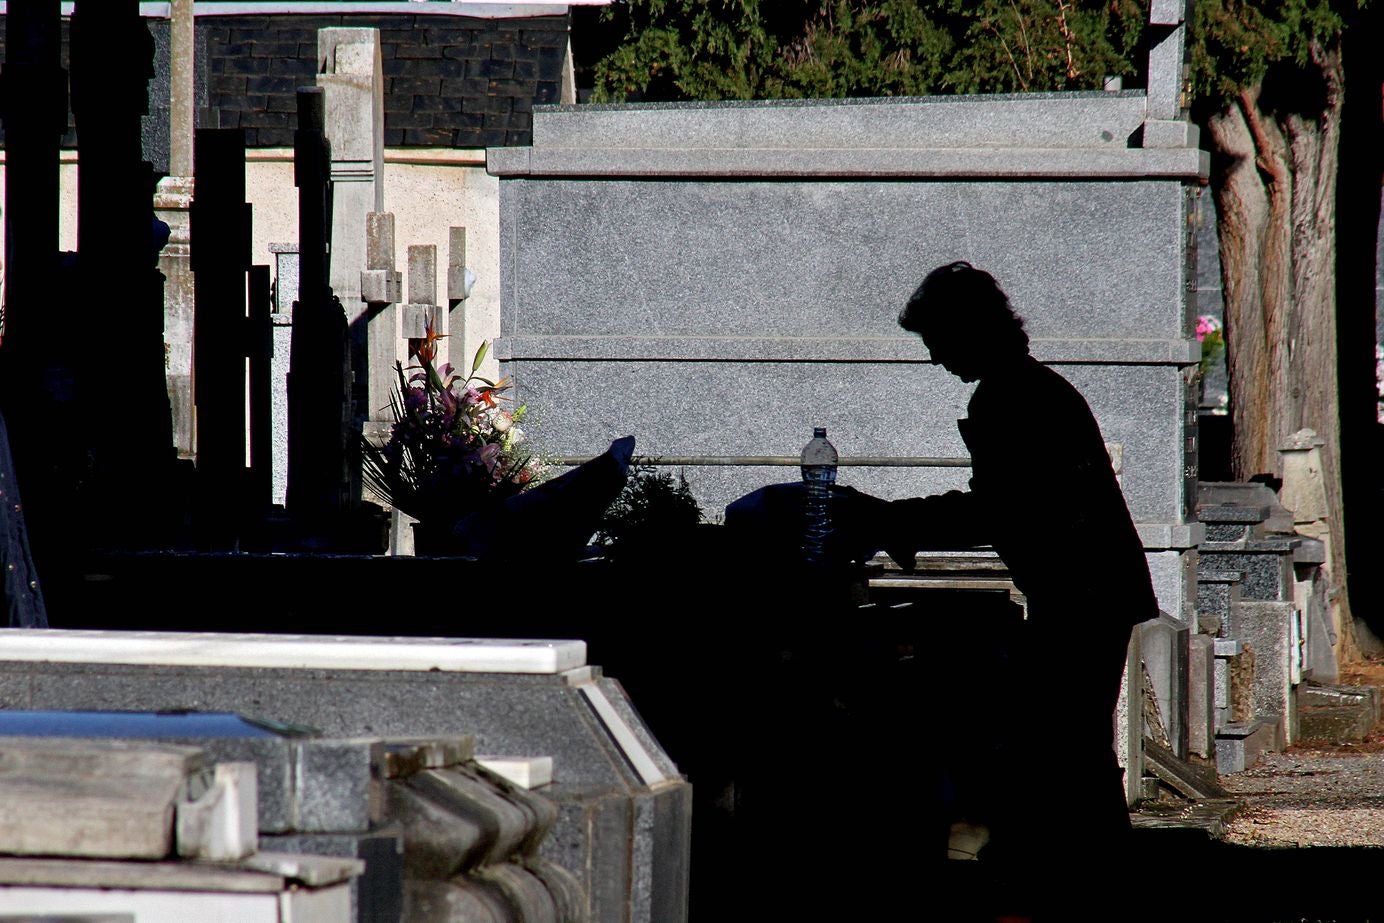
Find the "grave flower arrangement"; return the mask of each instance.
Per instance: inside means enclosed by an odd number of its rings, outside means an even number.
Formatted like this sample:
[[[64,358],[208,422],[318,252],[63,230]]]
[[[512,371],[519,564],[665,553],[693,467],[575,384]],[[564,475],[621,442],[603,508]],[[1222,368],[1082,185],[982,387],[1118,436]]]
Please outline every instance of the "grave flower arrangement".
[[[535,454],[526,450],[522,423],[527,413],[527,405],[506,409],[508,380],[491,381],[477,375],[489,344],[480,345],[465,379],[448,364],[436,366],[437,341],[443,338],[429,327],[424,338],[410,341],[410,355],[418,363],[407,368],[397,363],[398,386],[390,401],[394,422],[388,440],[382,445],[362,440],[362,468],[367,485],[386,503],[421,521],[451,524],[484,505],[514,496],[539,479],[544,466]]]
[[[1198,317],[1196,328],[1196,338],[1201,345],[1200,371],[1205,375],[1224,350],[1225,346],[1223,327],[1219,319],[1210,315],[1202,315]]]

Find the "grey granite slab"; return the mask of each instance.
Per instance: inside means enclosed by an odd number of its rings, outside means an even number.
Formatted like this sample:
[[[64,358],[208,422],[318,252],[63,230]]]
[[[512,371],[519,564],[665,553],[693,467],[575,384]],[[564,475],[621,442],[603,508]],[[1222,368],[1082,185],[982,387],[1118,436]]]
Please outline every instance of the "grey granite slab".
[[[829,100],[738,101],[657,105],[539,106],[534,108],[533,145],[535,149],[567,148],[726,149],[762,150],[1009,147],[1054,148],[1121,148],[1145,119],[1146,99],[1140,91],[972,95]]]
[[[1167,551],[1146,551],[1145,557],[1148,564],[1155,594],[1160,608],[1166,613],[1186,623],[1195,623],[1192,601],[1196,589],[1189,584],[1194,566],[1193,562],[1195,555],[1186,551],[1171,550]]]
[[[620,388],[609,388],[611,370],[596,362],[515,362],[501,367],[520,382],[517,397],[532,408],[532,438],[548,453],[559,456],[597,455],[619,436],[637,434],[639,455],[794,456],[810,438],[813,426],[824,426],[841,455],[965,457],[968,453],[955,424],[965,414],[971,388],[933,365],[760,363],[749,366],[702,363],[620,363]],[[1057,366],[1057,370],[1088,396],[1107,442],[1123,445],[1123,489],[1136,522],[1178,523],[1181,512],[1181,423],[1177,368],[1165,366]],[[868,493],[889,498],[921,495],[941,489],[964,488],[969,475],[964,469],[842,468],[838,480]],[[688,468],[685,473],[704,512],[717,515],[727,503],[765,484],[798,479],[795,468]]]
[[[1209,177],[1210,153],[1189,147],[1143,148],[1106,146],[1080,149],[1057,148],[1039,149],[975,147],[914,150],[861,150],[625,149],[547,149],[507,147],[487,149],[487,172],[500,177],[596,177],[883,178],[1090,179],[1125,180],[1151,177],[1193,181]]]
[[[1165,730],[1169,737],[1174,755],[1186,759],[1189,737],[1188,725],[1189,717],[1188,687],[1189,679],[1188,642],[1190,632],[1187,623],[1164,612],[1157,618],[1140,624],[1142,657]]]
[[[554,180],[501,183],[502,331],[507,336],[900,337],[896,315],[928,270],[954,259],[967,259],[997,276],[1035,339],[1177,339],[1186,336],[1181,261],[1181,185],[1144,181],[1104,184],[981,182],[896,183],[888,182],[719,183]]]
[[[1290,602],[1242,601],[1237,608],[1235,620],[1237,634],[1254,652],[1253,706],[1255,717],[1281,716],[1287,719],[1288,725],[1285,729],[1290,743],[1295,738],[1296,694],[1290,680],[1289,658],[1291,654],[1291,621],[1294,617],[1294,605]]]
[[[366,830],[383,820],[383,795],[381,789],[385,772],[385,746],[379,739],[307,739],[296,742],[299,750],[296,778],[298,799],[296,831],[307,833],[349,832]]]
[[[498,360],[564,360],[577,355],[589,360],[626,361],[844,361],[871,362],[932,361],[918,337],[901,335],[890,337],[813,337],[695,336],[691,335],[647,336],[613,334],[597,336],[542,335],[502,337],[495,342],[494,355]],[[1058,364],[1165,364],[1185,366],[1199,362],[1199,345],[1187,339],[1031,339],[1029,352],[1041,361]]]
[[[633,863],[634,877],[633,893],[638,917],[671,923],[683,923],[688,919],[687,906],[691,871],[690,856],[679,845],[691,835],[692,793],[688,787],[666,789],[642,795],[635,802],[635,847],[638,859]]]
[[[1188,752],[1205,759],[1214,757],[1214,741],[1216,700],[1214,642],[1208,635],[1193,633],[1188,640]]]
[[[1223,551],[1209,548],[1203,544],[1200,554],[1200,567],[1208,570],[1219,571],[1233,570],[1244,574],[1240,583],[1240,593],[1244,600],[1275,600],[1290,599],[1292,595],[1292,566],[1290,553],[1247,553],[1238,549]]]
[[[1262,523],[1269,518],[1269,507],[1261,505],[1257,506],[1228,503],[1211,505],[1200,505],[1197,512],[1199,520],[1205,523]]]
[[[1183,94],[1185,80],[1182,69],[1186,59],[1186,23],[1178,23],[1172,29],[1154,37],[1153,47],[1149,49],[1148,70],[1148,113],[1150,118],[1172,120],[1183,117],[1188,100]]]
[[[1152,0],[1150,7],[1150,24],[1157,24],[1174,25],[1181,22],[1186,18],[1187,6],[1187,0]]]

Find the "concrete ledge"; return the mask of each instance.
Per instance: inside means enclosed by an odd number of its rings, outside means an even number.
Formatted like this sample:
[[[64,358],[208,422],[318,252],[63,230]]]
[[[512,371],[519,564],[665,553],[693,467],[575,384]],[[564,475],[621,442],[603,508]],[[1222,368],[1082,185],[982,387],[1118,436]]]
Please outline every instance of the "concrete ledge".
[[[879,147],[910,148],[1030,147],[1051,148],[1124,147],[1147,116],[1147,97],[1143,91],[1004,94],[855,99],[747,101],[534,107],[534,148],[677,149],[772,149],[787,150]]]
[[[584,641],[377,637],[71,630],[55,629],[0,629],[0,659],[7,663],[30,662],[269,668],[316,670],[332,669],[480,673],[556,674],[586,664],[586,645]]]
[[[955,148],[909,149],[854,148],[797,150],[720,148],[692,149],[639,149],[617,148],[550,149],[513,147],[487,149],[487,172],[500,177],[574,177],[597,178],[632,177],[972,178],[985,179],[1160,179],[1205,180],[1209,175],[1209,153],[1191,148],[1142,149],[1134,148]]]
[[[848,338],[836,337],[547,336],[542,334],[500,337],[493,346],[497,360],[661,361],[898,362],[931,362],[928,351],[913,337]],[[1057,364],[1120,364],[1187,365],[1198,363],[1200,346],[1192,339],[1033,339],[1030,352],[1042,362]]]
[[[1182,550],[1196,547],[1204,540],[1205,527],[1200,523],[1136,523],[1136,528],[1145,550]]]

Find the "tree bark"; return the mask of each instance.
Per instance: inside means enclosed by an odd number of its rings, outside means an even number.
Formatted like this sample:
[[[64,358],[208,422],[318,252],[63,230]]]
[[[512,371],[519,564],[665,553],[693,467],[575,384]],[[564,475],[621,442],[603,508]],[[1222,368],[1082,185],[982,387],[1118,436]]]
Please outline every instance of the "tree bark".
[[[1207,122],[1217,166],[1213,187],[1217,212],[1225,309],[1226,354],[1233,435],[1231,470],[1240,481],[1258,474],[1282,475],[1278,449],[1298,429],[1311,428],[1325,441],[1322,451],[1329,516],[1329,560],[1334,598],[1349,613],[1344,594],[1345,568],[1337,366],[1335,209],[1342,83],[1339,39],[1331,47],[1313,46],[1311,65],[1322,84],[1308,111],[1290,111],[1280,99],[1266,103],[1262,84],[1246,89]]]

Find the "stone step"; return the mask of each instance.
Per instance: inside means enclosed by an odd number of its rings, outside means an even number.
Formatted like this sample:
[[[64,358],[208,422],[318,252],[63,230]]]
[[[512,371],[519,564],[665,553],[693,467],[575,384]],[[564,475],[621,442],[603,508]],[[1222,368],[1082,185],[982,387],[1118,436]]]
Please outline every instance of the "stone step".
[[[1197,519],[1206,525],[1205,541],[1232,542],[1262,539],[1265,534],[1264,522],[1269,518],[1270,508],[1264,505],[1242,505],[1233,502],[1213,505],[1200,505],[1196,513]]]
[[[1263,752],[1281,752],[1285,744],[1282,718],[1278,716],[1267,716],[1225,725],[1216,733],[1216,760],[1218,773],[1225,774],[1243,771],[1257,764]]]
[[[1380,690],[1375,687],[1344,686],[1317,684],[1303,684],[1298,691],[1299,738],[1305,740],[1318,740],[1336,742],[1362,741],[1367,738],[1371,730],[1380,718]]]
[[[1357,706],[1368,710],[1372,721],[1379,719],[1381,691],[1378,687],[1339,685],[1308,682],[1299,687],[1299,706],[1312,708],[1346,706]]]
[[[1369,718],[1368,711],[1356,706],[1334,706],[1299,710],[1299,740],[1304,742],[1311,741],[1323,741],[1339,743],[1365,740],[1374,724]]]
[[[1199,547],[1198,562],[1198,575],[1229,572],[1243,574],[1239,587],[1241,599],[1270,600],[1292,599],[1294,585],[1293,556],[1300,540],[1286,537],[1234,543],[1205,542]]]
[[[1255,482],[1202,482],[1198,483],[1198,510],[1231,504],[1242,507],[1267,509],[1268,514],[1263,526],[1267,533],[1292,533],[1294,529],[1292,516],[1278,501],[1277,493],[1267,485]]]

